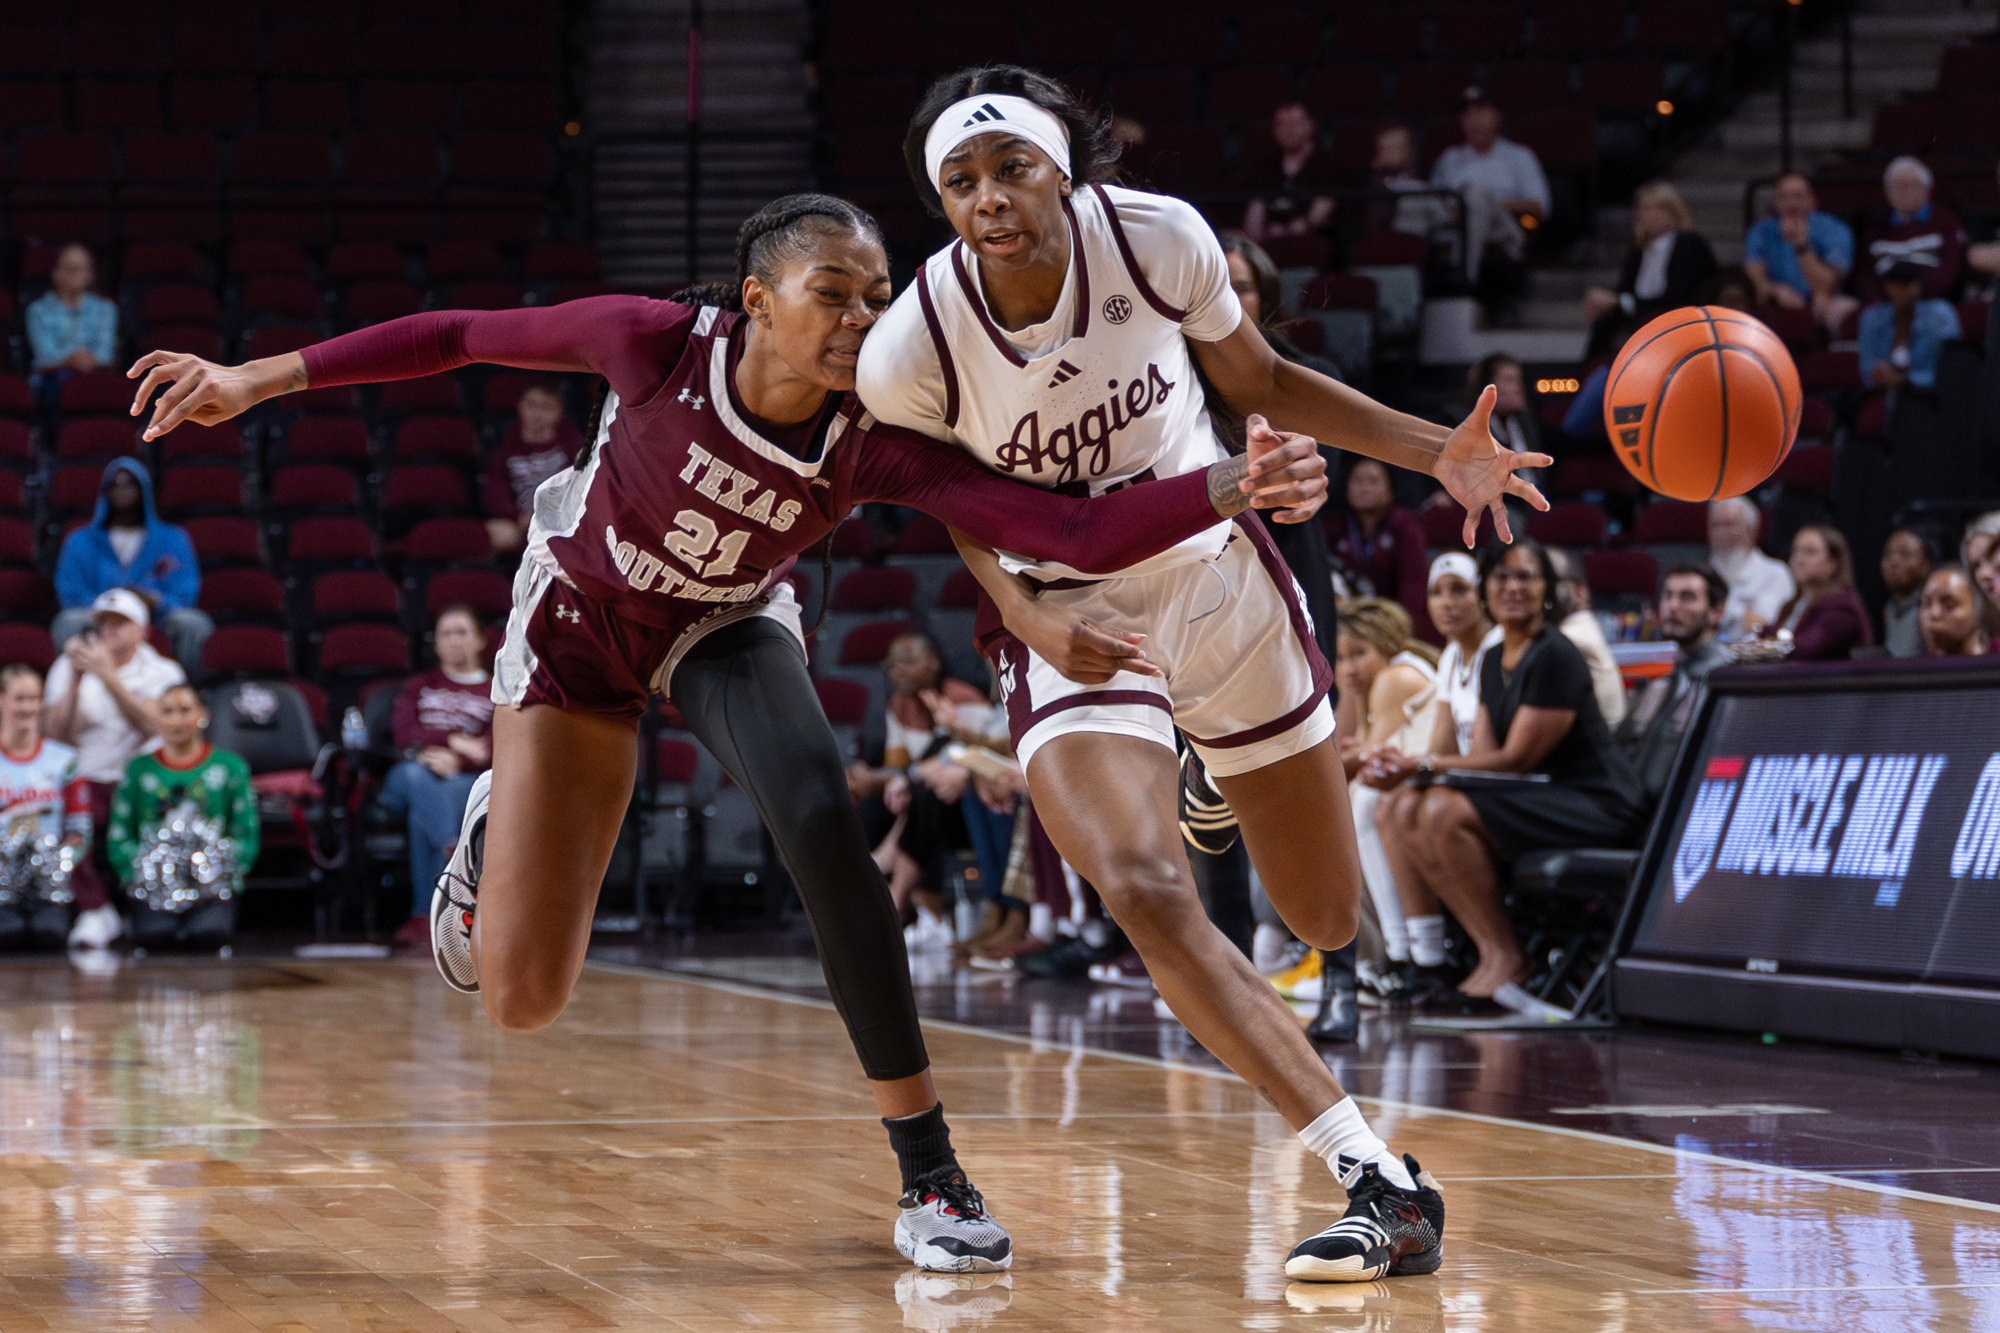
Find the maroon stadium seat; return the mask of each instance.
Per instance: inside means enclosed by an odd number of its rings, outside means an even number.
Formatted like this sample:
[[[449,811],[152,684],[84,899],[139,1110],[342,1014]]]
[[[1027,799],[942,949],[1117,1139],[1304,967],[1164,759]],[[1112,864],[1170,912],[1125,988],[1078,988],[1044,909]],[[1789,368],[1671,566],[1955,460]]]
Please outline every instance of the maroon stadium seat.
[[[362,66],[371,73],[434,74],[457,73],[464,55],[466,42],[481,25],[457,29],[442,25],[423,25],[421,18],[414,19],[397,6],[394,26],[380,23],[365,35],[362,44]],[[493,67],[474,63],[472,69],[489,69]]]
[[[504,274],[504,262],[498,248],[490,242],[479,240],[449,240],[437,242],[428,248],[427,263],[430,278],[435,284],[474,280],[497,280]]]
[[[281,29],[271,32],[267,38],[264,67],[270,74],[287,76],[314,75],[341,77],[352,75],[359,68],[358,51],[352,33],[338,28],[316,28],[289,31]],[[273,84],[284,83],[287,79],[272,79]]]
[[[513,416],[520,396],[530,385],[547,379],[532,372],[516,371],[498,371],[487,378],[480,391],[482,413]]]
[[[1665,68],[1661,61],[1654,59],[1605,59],[1585,62],[1579,70],[1579,98],[1588,106],[1613,109],[1651,109],[1665,91]]]
[[[322,673],[359,674],[406,673],[410,668],[410,642],[402,630],[391,625],[366,622],[340,624],[328,630],[319,645],[319,667]]]
[[[971,609],[977,608],[980,586],[976,578],[969,569],[960,569],[949,575],[941,586],[935,605],[938,610]]]
[[[862,726],[867,721],[870,699],[868,688],[858,681],[825,676],[814,681],[815,689],[824,712],[829,722],[838,725]]]
[[[1656,595],[1660,576],[1658,561],[1652,555],[1635,551],[1588,551],[1581,556],[1586,583],[1594,594],[1608,597],[1634,596],[1650,600]]]
[[[356,513],[359,507],[359,493],[355,476],[344,468],[323,464],[294,464],[276,469],[272,476],[269,505],[274,512],[295,516],[311,512]]]
[[[0,83],[0,128],[37,127],[63,124],[64,116],[61,84],[52,81],[14,82]]]
[[[1422,36],[1421,19],[1416,12],[1370,12],[1364,7],[1356,7],[1358,11],[1341,15],[1336,23],[1332,49],[1344,59],[1388,58],[1398,61],[1410,61],[1420,53]]]
[[[524,261],[524,275],[529,282],[596,281],[599,276],[599,263],[595,248],[585,242],[552,240],[536,242],[529,246]]]
[[[1802,387],[1806,393],[1862,387],[1860,374],[1858,352],[1809,352],[1796,358]]]
[[[1608,494],[1629,495],[1636,493],[1637,481],[1616,457],[1608,453],[1576,455],[1559,460],[1554,467],[1547,489],[1552,498],[1573,498],[1592,492]]]
[[[290,185],[323,183],[331,179],[331,162],[326,135],[311,132],[243,131],[236,136],[232,179],[236,186],[277,184]]]
[[[267,620],[283,624],[286,616],[286,593],[283,584],[263,570],[247,568],[213,570],[202,579],[197,606],[220,621],[239,619]]]
[[[416,416],[408,419],[396,430],[392,455],[398,460],[425,458],[452,459],[470,463],[478,459],[479,441],[470,423],[461,417],[431,416]]]
[[[59,397],[60,410],[66,414],[99,414],[128,412],[135,390],[134,382],[127,379],[121,371],[102,370],[72,374],[62,385]]]
[[[1826,402],[1818,398],[1805,397],[1801,403],[1801,416],[1798,433],[1800,443],[1822,439],[1830,433],[1833,423],[1832,410]]]
[[[1484,87],[1496,103],[1512,112],[1541,108],[1562,103],[1569,97],[1570,68],[1565,62],[1553,60],[1520,60],[1494,65]]]
[[[349,620],[372,620],[396,623],[400,616],[400,594],[397,584],[378,570],[340,570],[319,575],[311,584],[311,606],[315,624],[329,624]]]
[[[883,661],[892,642],[903,635],[918,630],[917,625],[912,621],[900,619],[886,619],[867,622],[850,630],[842,642],[837,664],[844,667],[877,665]]]
[[[244,508],[243,475],[238,468],[214,466],[184,466],[166,470],[158,488],[158,509],[163,516],[175,520],[196,514],[241,512]]]
[[[893,547],[893,554],[905,556],[934,555],[956,555],[956,548],[951,538],[949,528],[940,520],[928,514],[919,514],[906,525]]]
[[[289,526],[286,556],[289,563],[310,562],[341,563],[373,562],[377,556],[374,533],[357,518],[338,516],[306,517]]]
[[[345,179],[351,183],[373,184],[435,183],[440,174],[436,140],[432,135],[406,132],[378,132],[356,131],[343,137]]]
[[[1515,118],[1511,137],[1534,149],[1546,167],[1562,170],[1587,170],[1594,164],[1596,152],[1594,116],[1588,106],[1567,106],[1535,112],[1527,112]]]
[[[1207,114],[1211,117],[1255,117],[1260,119],[1268,114],[1275,99],[1281,97],[1290,89],[1291,79],[1286,66],[1254,64],[1215,70],[1209,76],[1207,95]],[[1275,58],[1280,52],[1263,53]],[[1152,147],[1150,135],[1146,147]]]
[[[424,596],[427,615],[433,620],[446,606],[460,603],[471,606],[482,620],[505,615],[512,607],[512,589],[510,580],[496,569],[462,569],[439,571],[425,585]]]
[[[1533,515],[1528,526],[1528,536],[1545,545],[1565,547],[1594,547],[1602,545],[1608,533],[1608,521],[1602,509],[1595,505],[1575,502],[1554,504],[1549,511]]]
[[[178,76],[171,81],[169,104],[173,123],[180,128],[232,128],[253,123],[256,119],[256,81],[248,76],[196,77]]]
[[[330,459],[356,463],[365,462],[372,452],[366,426],[357,418],[328,416],[299,419],[284,437],[284,456],[288,463],[311,459]]]
[[[395,126],[432,126],[449,123],[452,118],[456,91],[452,83],[437,80],[363,79],[356,93],[356,124]]]
[[[1373,312],[1378,306],[1378,284],[1374,278],[1337,271],[1323,273],[1308,286],[1303,298],[1303,304],[1310,309],[1355,309]]]
[[[459,468],[438,464],[407,464],[391,467],[383,477],[380,496],[380,507],[386,517],[392,515],[403,521],[419,515],[469,512],[472,508],[471,495],[463,472]]]
[[[868,555],[874,540],[873,533],[865,520],[857,518],[854,522],[842,522],[831,535],[831,555],[834,560],[861,559]]]
[[[139,447],[136,424],[130,419],[104,418],[87,418],[66,422],[58,432],[56,457],[66,462],[90,459],[106,461],[112,458],[135,453]]]
[[[461,89],[460,122],[468,127],[491,128],[522,128],[551,130],[558,124],[553,84],[538,80],[467,82]]]
[[[1637,512],[1631,536],[1636,544],[1707,544],[1707,506],[1699,502],[1663,500],[1646,506]]]
[[[140,313],[141,323],[149,327],[159,323],[202,324],[213,326],[220,318],[220,305],[214,293],[206,287],[190,283],[165,283],[150,287],[142,297]]]
[[[29,465],[33,460],[33,442],[27,423],[16,420],[0,419],[0,465],[17,468]]]
[[[26,521],[14,518],[0,518],[0,564],[32,566],[38,561],[34,531]],[[14,507],[19,508],[18,491],[19,485],[17,477],[15,483],[17,494]],[[0,474],[2,478],[12,474]]]
[[[21,514],[26,511],[26,495],[24,482],[20,473],[9,470],[0,469],[0,513]],[[12,518],[0,522],[13,523]],[[29,551],[32,559],[32,540]]]
[[[1106,101],[1115,112],[1149,123],[1190,119],[1196,112],[1193,70],[1186,68],[1122,71],[1112,77]]]
[[[55,646],[46,629],[39,625],[28,623],[0,624],[0,664],[23,663],[45,673],[53,664],[57,655]]]
[[[401,279],[404,274],[404,260],[399,248],[391,243],[379,241],[344,241],[330,247],[325,264],[326,277],[335,282],[346,283],[364,279]]]
[[[470,281],[454,283],[450,286],[439,303],[439,308],[463,310],[500,310],[516,308],[522,304],[523,292],[518,285],[502,281]]]
[[[1624,44],[1625,6],[1599,3],[1595,0],[1578,0],[1574,3],[1538,5],[1536,12],[1535,33],[1531,46],[1538,53],[1590,55],[1618,48]]]
[[[459,36],[466,46],[467,68],[482,73],[508,74],[549,72],[553,69],[559,46],[545,26],[500,25],[482,22],[467,27]]]
[[[193,23],[183,22],[171,34],[172,70],[177,74],[187,72],[210,73],[249,73],[257,68],[257,30],[255,24]]]
[[[1238,13],[1238,50],[1240,58],[1255,60],[1284,58],[1312,60],[1320,51],[1324,38],[1322,14],[1288,11],[1261,10]]]
[[[318,288],[304,276],[275,273],[262,273],[251,277],[244,289],[241,314],[245,321],[268,319],[315,321],[322,315],[322,300]]]
[[[1824,495],[1830,491],[1834,475],[1834,449],[1823,444],[1792,448],[1773,476],[1788,489]]]
[[[455,181],[490,183],[513,183],[539,187],[553,176],[553,157],[546,136],[524,133],[472,133],[455,134],[451,139],[452,177]],[[595,276],[595,264],[586,276]]]
[[[265,95],[264,125],[277,129],[297,129],[328,130],[345,126],[351,119],[349,90],[345,79],[286,78],[270,80]]]
[[[406,557],[414,564],[437,565],[489,562],[493,555],[490,537],[482,521],[471,518],[433,518],[417,523],[409,532],[405,544]]]
[[[23,186],[56,182],[100,184],[112,178],[110,138],[106,135],[93,133],[39,133],[21,135],[17,141],[19,181]]]
[[[413,285],[402,280],[370,279],[350,283],[342,300],[343,315],[348,324],[358,326],[376,323],[416,313],[422,309],[422,293]]]
[[[1804,307],[1793,308],[1773,304],[1761,307],[1756,312],[1756,316],[1781,338],[1794,353],[1809,351],[1817,336],[1817,325],[1812,309]]]
[[[0,617],[9,620],[24,620],[45,623],[54,616],[58,608],[57,596],[53,585],[47,577],[34,570],[9,568],[0,570]]]
[[[221,171],[215,136],[208,133],[157,133],[129,132],[124,136],[126,180],[150,187],[173,186],[177,194],[191,190],[212,191],[220,181]],[[128,207],[155,195],[129,185],[124,198]],[[132,277],[128,251],[126,275]]]
[[[148,327],[140,338],[140,348],[145,351],[160,350],[193,354],[212,361],[222,361],[222,338],[213,325],[190,325],[168,324]]]
[[[450,374],[437,374],[431,376],[390,381],[380,385],[378,400],[381,410],[390,415],[414,412],[435,412],[456,413],[462,409],[457,381]]]
[[[1466,511],[1455,503],[1423,510],[1419,517],[1424,530],[1427,546],[1434,549],[1465,550],[1462,533]],[[1491,517],[1490,513],[1481,515],[1475,545],[1480,545],[1490,541],[1494,534]],[[1329,544],[1333,536],[1329,530]]]
[[[8,374],[0,374],[0,416],[25,417],[34,410],[32,394],[24,377]]]
[[[158,78],[134,79],[103,79],[81,78],[76,81],[74,91],[77,124],[81,126],[136,130],[156,129],[162,121]]]
[[[246,517],[233,516],[190,517],[184,525],[204,569],[236,565],[263,565],[264,555],[256,522]]]
[[[1439,14],[1435,23],[1434,49],[1438,55],[1469,56],[1488,60],[1510,54],[1522,45],[1525,16],[1518,5],[1500,5],[1481,9],[1467,9]]]
[[[237,624],[220,626],[210,635],[203,648],[201,662],[203,673],[209,677],[239,675],[290,675],[293,671],[289,644],[283,631],[266,626]]]
[[[1640,0],[1636,17],[1635,45],[1646,50],[1688,56],[1719,50],[1727,41],[1731,31],[1726,0]]]
[[[236,422],[228,421],[213,426],[185,421],[159,440],[162,465],[196,459],[241,460],[245,454],[245,447]]]
[[[253,330],[243,339],[243,355],[246,360],[272,357],[299,350],[321,340],[321,336],[316,330],[291,326],[265,326]],[[303,406],[292,399],[291,405]]]
[[[829,609],[838,612],[863,612],[908,611],[913,608],[917,589],[916,579],[908,570],[892,566],[863,567],[848,573],[835,586]]]
[[[122,269],[125,281],[156,281],[166,279],[200,279],[203,270],[200,256],[191,244],[174,241],[129,243],[123,252]]]
[[[228,256],[227,269],[232,276],[243,277],[267,273],[302,275],[307,271],[304,250],[294,242],[274,240],[240,240],[231,246]]]
[[[1361,266],[1421,266],[1426,262],[1429,246],[1427,238],[1396,230],[1378,230],[1366,234],[1357,241],[1350,255],[1350,263]]]
[[[1474,71],[1472,65],[1455,63],[1429,66],[1411,65],[1397,70],[1396,108],[1405,113],[1432,113],[1456,108],[1461,105],[1466,89],[1474,84]]]

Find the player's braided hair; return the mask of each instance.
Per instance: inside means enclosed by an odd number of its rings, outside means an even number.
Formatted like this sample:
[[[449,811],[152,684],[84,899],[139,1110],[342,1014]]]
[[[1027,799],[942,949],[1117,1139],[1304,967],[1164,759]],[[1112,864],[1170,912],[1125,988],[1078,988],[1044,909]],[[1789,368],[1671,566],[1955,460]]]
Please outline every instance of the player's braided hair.
[[[777,198],[741,223],[736,238],[735,280],[699,284],[677,291],[668,299],[687,304],[706,304],[732,311],[742,311],[742,282],[751,273],[767,284],[775,284],[781,264],[809,257],[817,239],[835,235],[860,235],[882,243],[882,227],[869,213],[848,201],[819,193],[799,193]]]
[[[1056,116],[1068,129],[1071,151],[1070,176],[1075,185],[1111,181],[1115,176],[1121,144],[1110,134],[1111,113],[1092,106],[1066,85],[1044,74],[1015,65],[993,63],[966,68],[935,80],[920,100],[904,142],[905,164],[922,203],[933,215],[944,217],[941,197],[925,166],[924,144],[936,119],[955,102],[979,93],[1002,93],[1020,96]]]

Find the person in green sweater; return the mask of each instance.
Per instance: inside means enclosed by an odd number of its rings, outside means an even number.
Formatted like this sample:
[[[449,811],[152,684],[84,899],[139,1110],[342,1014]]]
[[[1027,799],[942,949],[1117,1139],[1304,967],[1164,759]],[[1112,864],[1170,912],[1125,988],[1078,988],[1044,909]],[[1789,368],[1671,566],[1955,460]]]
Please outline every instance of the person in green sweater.
[[[183,940],[229,933],[234,924],[234,898],[241,894],[246,873],[257,858],[260,840],[259,815],[248,766],[239,755],[214,748],[203,735],[211,717],[197,690],[186,684],[171,687],[158,701],[161,747],[130,760],[112,801],[107,838],[108,856],[120,882],[132,896],[137,935],[169,935]],[[135,862],[152,837],[183,803],[190,803],[201,817],[220,820],[234,848],[230,898],[209,898],[177,913],[149,909],[136,883]]]

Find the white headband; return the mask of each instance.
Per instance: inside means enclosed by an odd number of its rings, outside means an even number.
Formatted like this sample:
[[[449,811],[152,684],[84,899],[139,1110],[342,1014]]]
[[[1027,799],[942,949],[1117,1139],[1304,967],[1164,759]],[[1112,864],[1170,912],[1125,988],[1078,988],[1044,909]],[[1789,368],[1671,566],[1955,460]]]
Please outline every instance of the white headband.
[[[1426,588],[1427,592],[1434,589],[1442,575],[1456,574],[1469,584],[1476,586],[1478,582],[1476,564],[1472,557],[1462,552],[1448,552],[1437,557],[1430,566]]]
[[[1067,177],[1072,174],[1069,135],[1066,127],[1058,117],[1023,97],[1005,94],[977,94],[958,101],[941,113],[928,132],[925,143],[925,161],[930,180],[935,187],[945,158],[968,140],[984,134],[1004,132],[1027,141],[1043,151]]]

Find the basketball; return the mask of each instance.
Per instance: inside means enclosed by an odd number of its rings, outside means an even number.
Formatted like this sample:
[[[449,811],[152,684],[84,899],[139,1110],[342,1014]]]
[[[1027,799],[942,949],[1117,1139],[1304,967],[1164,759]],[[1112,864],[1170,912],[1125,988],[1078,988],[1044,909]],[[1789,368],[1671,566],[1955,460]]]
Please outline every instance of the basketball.
[[[1766,480],[1786,458],[1799,426],[1802,396],[1796,365],[1781,339],[1756,318],[1725,307],[1683,307],[1660,316],[1634,334],[1615,359],[1605,387],[1605,427],[1624,466],[1647,488],[1682,501],[1705,501],[1743,495]]]

